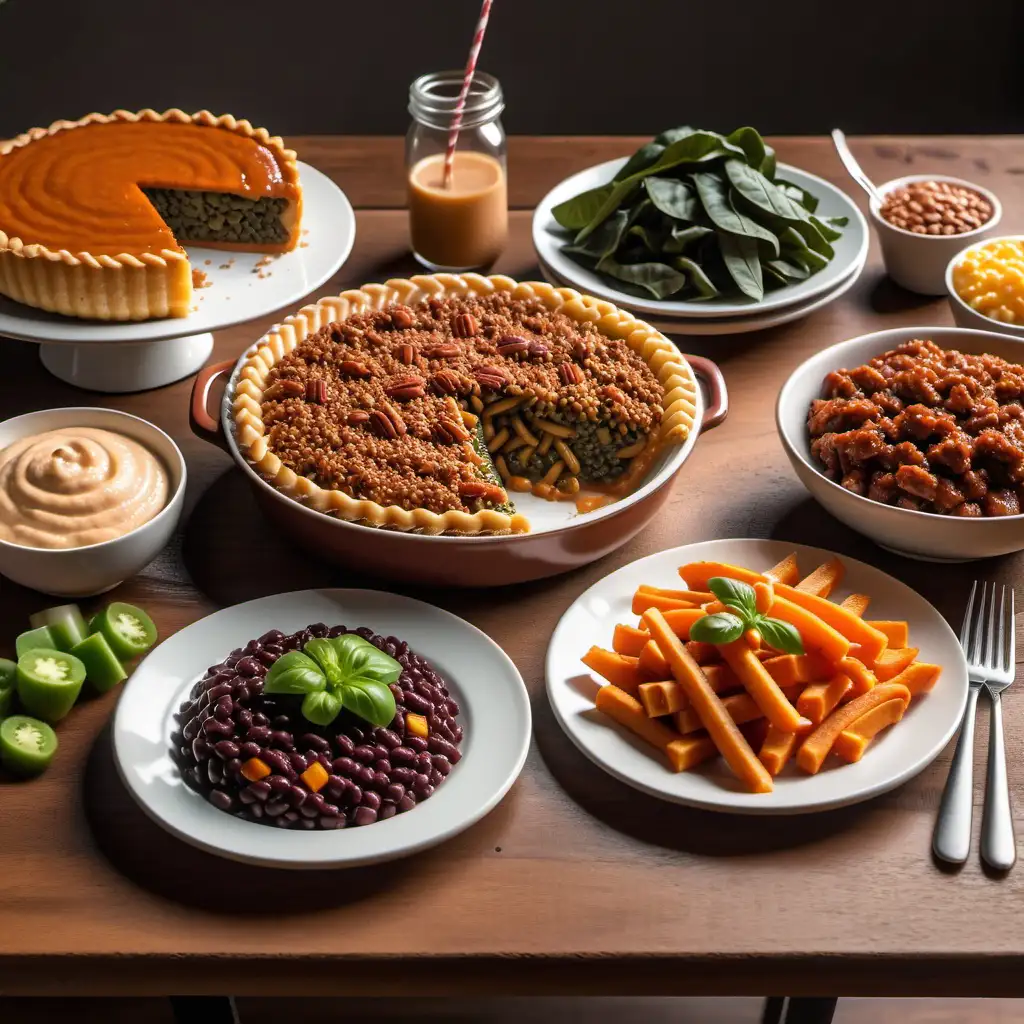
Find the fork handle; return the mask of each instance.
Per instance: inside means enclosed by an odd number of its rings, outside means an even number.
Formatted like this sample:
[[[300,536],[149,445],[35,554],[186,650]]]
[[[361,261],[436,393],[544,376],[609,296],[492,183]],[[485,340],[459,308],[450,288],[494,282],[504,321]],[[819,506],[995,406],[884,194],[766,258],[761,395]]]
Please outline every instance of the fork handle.
[[[973,808],[973,772],[975,724],[979,685],[970,685],[967,702],[952,763],[943,794],[938,817],[933,835],[932,851],[938,859],[955,864],[965,864],[970,851]]]
[[[1016,859],[1016,847],[1006,770],[1005,750],[1000,692],[990,690],[991,708],[987,779],[981,840],[981,855],[986,864],[996,871],[1010,871]]]

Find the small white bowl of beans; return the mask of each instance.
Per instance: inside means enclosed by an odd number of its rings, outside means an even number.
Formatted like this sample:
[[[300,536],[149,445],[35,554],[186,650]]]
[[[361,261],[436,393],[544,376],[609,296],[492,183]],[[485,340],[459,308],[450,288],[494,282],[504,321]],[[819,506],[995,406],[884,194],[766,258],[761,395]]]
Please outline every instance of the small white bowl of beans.
[[[954,320],[958,326],[997,332],[1024,339],[1024,234],[991,238],[971,245],[957,253],[949,263],[946,274],[946,288]]]
[[[946,270],[952,258],[967,245],[993,234],[1002,216],[1002,207],[996,196],[986,189],[961,179],[920,174],[896,179],[878,187],[882,202],[871,200],[870,210],[880,241],[887,273],[896,283],[910,291],[926,295],[943,295],[946,291]]]

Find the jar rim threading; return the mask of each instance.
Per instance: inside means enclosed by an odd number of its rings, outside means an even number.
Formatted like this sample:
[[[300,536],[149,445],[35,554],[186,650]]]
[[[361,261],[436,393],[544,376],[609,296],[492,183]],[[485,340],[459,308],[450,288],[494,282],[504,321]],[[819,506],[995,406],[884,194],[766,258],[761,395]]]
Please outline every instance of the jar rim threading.
[[[449,70],[420,76],[411,84],[409,95],[409,113],[419,122],[441,130],[449,130],[464,77],[464,70]],[[469,129],[474,128],[496,119],[504,108],[503,94],[499,81],[485,72],[477,70],[473,76],[463,112],[462,127]]]

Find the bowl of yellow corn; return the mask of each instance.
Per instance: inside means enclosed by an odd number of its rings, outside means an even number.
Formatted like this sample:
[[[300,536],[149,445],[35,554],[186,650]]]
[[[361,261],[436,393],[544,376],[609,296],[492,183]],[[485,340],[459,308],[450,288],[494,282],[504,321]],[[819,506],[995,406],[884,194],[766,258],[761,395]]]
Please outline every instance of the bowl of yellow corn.
[[[965,248],[950,261],[946,271],[946,288],[955,323],[960,327],[981,329],[1024,338],[1024,234],[988,239]]]

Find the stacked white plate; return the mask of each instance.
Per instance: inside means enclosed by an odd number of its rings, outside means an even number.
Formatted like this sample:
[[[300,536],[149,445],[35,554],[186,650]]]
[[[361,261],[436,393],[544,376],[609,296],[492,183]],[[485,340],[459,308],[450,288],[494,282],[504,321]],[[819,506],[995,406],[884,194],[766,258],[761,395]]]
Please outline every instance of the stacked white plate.
[[[554,188],[537,207],[533,222],[533,240],[542,273],[554,286],[569,287],[611,302],[644,318],[663,333],[690,335],[733,334],[765,329],[802,318],[839,298],[854,285],[866,262],[869,234],[865,218],[846,194],[823,179],[781,163],[778,174],[819,198],[818,217],[848,217],[840,239],[833,243],[835,255],[827,267],[805,280],[768,292],[760,302],[741,296],[722,296],[701,301],[644,299],[618,289],[611,280],[576,262],[561,250],[568,237],[552,216],[553,207],[585,191],[609,182],[625,161],[625,157],[599,164],[570,177]]]

